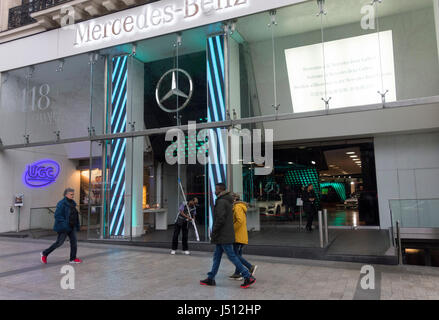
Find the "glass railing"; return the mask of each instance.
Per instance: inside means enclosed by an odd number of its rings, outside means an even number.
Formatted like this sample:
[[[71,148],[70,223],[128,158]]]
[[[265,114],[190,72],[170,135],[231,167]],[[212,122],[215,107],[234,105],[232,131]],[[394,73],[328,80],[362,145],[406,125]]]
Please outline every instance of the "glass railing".
[[[53,230],[54,222],[54,214],[57,207],[44,207],[40,208],[32,208],[30,211],[30,224],[29,229],[31,232],[36,231],[49,231]]]
[[[398,220],[401,228],[439,228],[439,199],[401,199],[397,200],[389,200],[389,204],[391,212],[392,224],[393,228],[396,228],[396,223]]]

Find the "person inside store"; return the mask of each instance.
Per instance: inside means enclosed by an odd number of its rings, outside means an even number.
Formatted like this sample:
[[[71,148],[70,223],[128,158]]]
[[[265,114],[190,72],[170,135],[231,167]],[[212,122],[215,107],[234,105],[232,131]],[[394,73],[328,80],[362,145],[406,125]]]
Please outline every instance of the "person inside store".
[[[175,255],[178,248],[178,240],[180,232],[182,232],[182,250],[185,255],[189,255],[190,253],[188,246],[188,242],[189,222],[195,219],[196,213],[196,207],[198,204],[198,198],[194,197],[188,201],[187,206],[185,202],[180,203],[179,211],[175,223],[174,232],[172,241],[172,245],[171,254]],[[190,211],[188,213],[188,206]]]
[[[48,255],[58,248],[62,246],[66,238],[69,237],[70,245],[70,258],[69,262],[77,264],[82,263],[81,259],[77,258],[77,241],[76,232],[80,230],[79,215],[74,198],[74,189],[68,187],[64,192],[64,198],[58,202],[54,216],[55,221],[53,230],[57,232],[58,234],[56,242],[52,244],[49,248],[41,252],[41,261],[43,264],[47,264],[47,259]]]
[[[316,195],[312,184],[309,184],[305,189],[302,196],[303,204],[304,211],[307,217],[307,221],[306,230],[310,232],[312,232],[312,226],[313,220],[317,210],[316,205]]]
[[[295,210],[297,199],[297,194],[294,189],[292,189],[290,185],[286,185],[283,197],[282,196],[283,204],[285,207],[285,214],[288,220],[294,220],[295,218]]]
[[[233,246],[236,255],[241,262],[249,271],[252,276],[253,276],[257,268],[257,265],[253,265],[245,259],[243,258],[242,254],[244,246],[248,244],[248,236],[247,221],[246,217],[248,205],[246,202],[240,201],[240,195],[236,193],[233,193],[234,202],[233,205],[233,220],[235,235],[235,242]],[[241,274],[239,274],[239,270],[235,269],[234,274],[229,277],[232,280],[243,280]]]
[[[243,288],[247,288],[254,284],[256,280],[250,273],[248,269],[244,266],[236,255],[232,245],[235,243],[235,236],[233,220],[233,198],[230,192],[226,190],[226,187],[224,183],[219,183],[215,185],[215,195],[217,196],[213,212],[213,221],[211,237],[211,243],[215,244],[215,252],[214,250],[212,269],[208,274],[208,278],[200,281],[200,285],[209,286],[216,286],[215,277],[218,272],[223,253],[225,252],[228,258],[234,265],[238,273],[243,276],[244,280],[240,287]]]

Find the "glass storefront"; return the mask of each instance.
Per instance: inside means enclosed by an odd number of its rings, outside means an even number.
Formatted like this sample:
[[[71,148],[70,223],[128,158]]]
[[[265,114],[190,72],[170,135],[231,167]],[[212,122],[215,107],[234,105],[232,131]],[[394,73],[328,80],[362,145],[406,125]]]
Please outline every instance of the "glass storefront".
[[[432,2],[428,0],[408,1],[390,0],[370,6],[370,1],[333,0],[320,7],[312,1],[223,22],[67,58],[7,72],[2,75],[0,106],[0,136],[5,146],[54,142],[60,139],[80,139],[70,146],[74,152],[66,157],[74,166],[78,176],[77,193],[85,237],[89,239],[114,239],[153,242],[170,242],[179,205],[184,201],[182,189],[187,199],[199,198],[196,219],[200,240],[208,243],[215,197],[213,191],[216,183],[224,182],[248,204],[248,227],[252,244],[319,247],[318,233],[305,235],[299,225],[307,223],[299,201],[304,186],[312,184],[318,196],[318,207],[328,211],[329,225],[333,227],[379,227],[376,174],[372,140],[363,141],[297,144],[289,129],[289,121],[263,117],[286,114],[304,116],[344,108],[364,106],[383,108],[382,104],[439,95],[439,62]],[[260,164],[243,156],[252,142],[233,144],[232,140],[243,139],[242,133],[274,129],[273,163]],[[184,128],[190,121],[198,126],[193,132]],[[266,168],[270,174],[258,175],[256,170]],[[203,164],[207,149],[210,162]],[[195,241],[195,234],[191,228],[190,240]],[[329,238],[337,237],[335,228]],[[224,121],[220,128],[214,125]]]

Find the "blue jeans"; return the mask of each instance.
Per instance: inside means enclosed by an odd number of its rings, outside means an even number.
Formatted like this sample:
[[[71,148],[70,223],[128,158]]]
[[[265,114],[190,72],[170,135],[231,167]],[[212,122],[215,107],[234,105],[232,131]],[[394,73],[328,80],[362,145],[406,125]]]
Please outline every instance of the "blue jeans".
[[[252,266],[251,263],[250,263],[242,257],[242,253],[244,246],[244,244],[235,243],[233,246],[235,253],[238,258],[243,265],[249,270],[250,270]],[[237,268],[235,270],[235,274],[239,274],[239,272]]]
[[[47,256],[56,249],[63,245],[64,241],[65,241],[67,236],[69,237],[70,241],[70,261],[76,259],[77,249],[77,243],[76,232],[74,228],[71,231],[67,232],[58,232],[58,236],[56,242],[43,252],[43,256]]]
[[[217,274],[220,264],[223,252],[225,252],[229,260],[235,265],[236,269],[244,278],[248,278],[251,276],[249,272],[246,267],[242,264],[240,260],[235,253],[232,244],[217,244],[215,250],[213,257],[213,261],[212,270],[208,274],[208,278],[213,280]]]

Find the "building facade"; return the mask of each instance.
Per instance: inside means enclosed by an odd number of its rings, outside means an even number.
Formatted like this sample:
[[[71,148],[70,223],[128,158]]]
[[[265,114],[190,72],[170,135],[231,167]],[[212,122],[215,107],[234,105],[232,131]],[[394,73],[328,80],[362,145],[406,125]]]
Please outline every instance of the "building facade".
[[[196,218],[200,242],[209,243],[216,183],[223,182],[249,204],[247,214],[250,244],[276,248],[284,247],[321,248],[319,232],[305,233],[300,227],[306,219],[300,199],[303,187],[312,184],[317,194],[317,209],[328,214],[329,240],[323,245],[334,254],[347,254],[393,256],[394,229],[397,221],[415,239],[433,238],[439,223],[439,45],[439,0],[398,0],[370,1],[332,0],[320,1],[278,0],[78,1],[29,1],[2,1],[0,43],[0,177],[1,191],[0,232],[23,230],[49,230],[53,222],[53,209],[66,187],[74,187],[80,209],[84,239],[169,243],[178,207],[185,197],[200,199]],[[196,242],[196,235],[191,228],[191,240]]]

